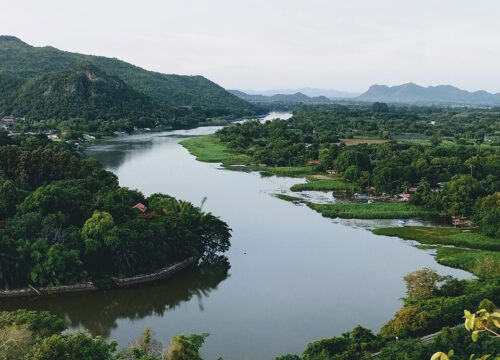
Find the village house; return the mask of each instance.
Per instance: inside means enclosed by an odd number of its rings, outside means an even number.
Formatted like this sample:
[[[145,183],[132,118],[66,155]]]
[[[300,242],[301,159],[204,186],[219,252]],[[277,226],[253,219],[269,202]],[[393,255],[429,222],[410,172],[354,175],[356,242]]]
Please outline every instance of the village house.
[[[141,203],[138,203],[131,208],[133,208],[138,210],[142,213],[145,213],[147,210],[147,206],[145,206],[145,205]]]
[[[400,200],[401,201],[408,201],[410,199],[411,195],[412,194],[406,193],[401,193],[403,194],[399,194]]]
[[[2,118],[2,122],[9,124],[15,123],[14,122],[15,119],[14,116],[10,115],[8,116],[6,116]]]

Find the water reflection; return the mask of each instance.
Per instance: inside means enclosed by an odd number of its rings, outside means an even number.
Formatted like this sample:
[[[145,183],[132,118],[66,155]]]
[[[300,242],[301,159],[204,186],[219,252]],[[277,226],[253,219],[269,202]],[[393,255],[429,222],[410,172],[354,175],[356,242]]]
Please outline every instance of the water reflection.
[[[117,328],[117,320],[122,318],[133,319],[141,319],[150,315],[162,316],[167,312],[196,297],[200,311],[204,311],[203,299],[216,289],[220,283],[229,277],[230,265],[226,257],[221,257],[213,264],[203,264],[198,267],[187,270],[164,282],[140,287],[102,291],[72,295],[61,295],[37,298],[17,299],[0,302],[2,310],[14,310],[20,308],[35,310],[47,310],[60,315],[66,318],[71,328],[87,329],[93,334],[109,337],[111,330]]]

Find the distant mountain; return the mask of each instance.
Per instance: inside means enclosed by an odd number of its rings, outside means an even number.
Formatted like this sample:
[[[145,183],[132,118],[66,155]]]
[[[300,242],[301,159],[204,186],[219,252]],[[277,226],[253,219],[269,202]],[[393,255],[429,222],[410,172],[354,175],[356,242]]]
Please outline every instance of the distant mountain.
[[[408,83],[397,86],[373,85],[364,93],[357,98],[359,100],[393,102],[405,102],[410,103],[414,102],[423,103],[442,103],[465,104],[490,105],[496,105],[500,104],[500,93],[492,94],[485,91],[468,92],[449,85],[444,85],[423,87],[413,83]]]
[[[308,104],[325,104],[332,103],[332,101],[324,96],[310,97],[300,92],[292,94],[276,94],[271,96],[257,95],[250,95],[246,93],[239,90],[227,90],[241,99],[253,103],[259,103],[263,104],[266,103],[295,104],[301,103]]]
[[[242,90],[246,93],[252,95],[259,95],[270,96],[278,94],[283,94],[288,95],[297,93],[301,93],[307,96],[312,97],[316,97],[323,96],[332,99],[338,99],[351,98],[361,95],[358,93],[348,92],[329,89],[311,88],[302,88],[298,89],[278,89],[261,91],[249,90]]]
[[[234,114],[238,116],[254,112],[252,105],[231,94],[218,85],[201,76],[193,76],[166,74],[149,71],[117,59],[67,52],[51,47],[34,47],[13,36],[0,36],[0,82],[0,91],[7,89],[12,89],[12,82],[17,83],[49,73],[68,71],[73,71],[79,63],[84,62],[92,64],[99,71],[103,72],[109,79],[114,78],[119,79],[129,92],[134,91],[136,95],[141,94],[161,107],[184,108],[182,109],[197,107],[206,110],[207,114],[216,115]],[[38,79],[34,82],[40,81],[45,82],[49,79]],[[7,94],[0,93],[0,98]],[[1,107],[0,112],[5,112]],[[144,115],[152,115],[148,113]]]
[[[171,107],[162,104],[131,88],[118,78],[107,75],[106,73],[90,63],[84,62],[69,70],[50,72],[21,81],[1,98],[0,105],[7,113],[14,113],[19,117],[25,117],[31,120],[56,119],[63,120],[74,118],[82,118],[88,120],[106,119],[112,120],[137,118],[146,115],[167,118],[172,117],[173,111]]]

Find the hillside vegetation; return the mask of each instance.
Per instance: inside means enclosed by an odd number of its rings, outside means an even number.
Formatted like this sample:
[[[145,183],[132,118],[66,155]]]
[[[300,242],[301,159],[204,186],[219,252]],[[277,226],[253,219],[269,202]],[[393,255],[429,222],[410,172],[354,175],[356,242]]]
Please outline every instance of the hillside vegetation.
[[[88,108],[84,108],[75,113],[74,109],[75,99],[73,89],[75,69],[83,63],[92,65],[94,70],[103,74],[106,79],[113,79],[112,83],[119,86],[119,102],[123,103],[133,99],[122,112],[129,118],[142,117],[149,121],[145,125],[153,126],[170,123],[175,127],[197,126],[201,120],[207,117],[229,116],[238,117],[252,114],[254,110],[253,106],[228,92],[218,85],[201,76],[189,76],[159,73],[146,70],[117,59],[66,52],[52,47],[33,47],[14,37],[8,36],[0,36],[0,98],[4,99],[0,104],[0,115],[13,115],[35,120],[52,116],[64,119],[79,116],[87,120],[98,117],[104,120],[109,120],[123,115],[114,109],[116,104],[111,104],[112,110],[108,111],[108,102],[96,101]],[[97,98],[113,98],[116,94],[114,85],[98,88]],[[51,96],[49,101],[53,110],[46,113],[40,103],[45,102],[48,88],[55,86],[57,96]],[[82,88],[89,88],[88,84],[83,84]],[[32,108],[31,103],[38,105]],[[129,108],[135,111],[128,112]]]

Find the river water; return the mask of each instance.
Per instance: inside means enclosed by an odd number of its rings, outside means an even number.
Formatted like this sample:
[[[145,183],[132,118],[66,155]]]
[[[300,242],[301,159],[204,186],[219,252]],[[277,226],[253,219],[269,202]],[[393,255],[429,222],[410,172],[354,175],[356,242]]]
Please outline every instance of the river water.
[[[293,184],[304,180],[290,178],[264,177],[259,174],[225,170],[214,164],[198,162],[178,142],[187,137],[213,133],[219,127],[204,128],[120,137],[90,146],[86,154],[98,159],[110,170],[117,174],[121,185],[138,189],[147,194],[162,192],[199,204],[205,196],[204,210],[212,212],[228,222],[233,231],[232,246],[227,255],[230,267],[223,263],[216,266],[190,270],[163,283],[138,288],[25,300],[4,304],[4,308],[26,307],[53,311],[66,317],[74,329],[88,329],[93,333],[117,340],[122,347],[136,337],[147,326],[152,328],[157,338],[164,341],[180,333],[211,333],[202,349],[205,359],[212,360],[221,356],[226,360],[272,359],[286,353],[301,353],[309,341],[341,334],[359,324],[377,331],[402,304],[400,299],[404,294],[403,276],[407,273],[425,267],[431,267],[441,273],[468,279],[469,273],[437,265],[431,252],[418,249],[408,242],[397,238],[372,235],[368,228],[382,222],[328,220],[307,207],[276,199],[273,194],[286,191]],[[385,221],[382,225],[392,225],[392,221]],[[284,114],[271,114],[275,118]]]

